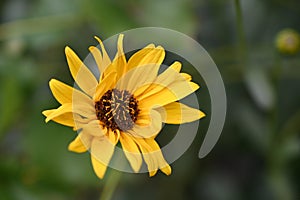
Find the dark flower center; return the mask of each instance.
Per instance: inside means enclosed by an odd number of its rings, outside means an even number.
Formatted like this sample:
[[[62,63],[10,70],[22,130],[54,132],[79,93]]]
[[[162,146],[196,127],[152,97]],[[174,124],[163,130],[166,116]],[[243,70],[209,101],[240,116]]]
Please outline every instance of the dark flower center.
[[[114,90],[108,90],[102,97],[99,101],[95,102],[95,106],[97,118],[102,122],[103,122],[105,126],[113,131],[117,129],[122,131],[126,131],[132,128],[137,118],[139,111],[138,106],[138,102],[134,96],[126,90],[112,89]]]

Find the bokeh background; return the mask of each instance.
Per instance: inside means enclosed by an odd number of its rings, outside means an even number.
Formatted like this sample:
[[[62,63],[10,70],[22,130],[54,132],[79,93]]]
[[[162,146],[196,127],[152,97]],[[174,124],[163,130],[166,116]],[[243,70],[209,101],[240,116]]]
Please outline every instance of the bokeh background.
[[[53,199],[98,199],[106,195],[114,199],[207,199],[211,200],[262,199],[287,200],[300,199],[300,92],[300,53],[296,50],[299,46],[300,16],[300,3],[296,0],[251,0],[214,0],[208,1],[184,0],[130,0],[126,1],[118,0],[1,0],[0,5],[0,199],[16,200]],[[88,46],[97,44],[92,36],[97,35],[103,39],[125,30],[145,26],[158,26],[172,29],[185,33],[198,41],[208,52],[214,60],[220,71],[226,87],[228,102],[228,109],[226,123],[221,137],[213,151],[203,159],[198,159],[198,153],[209,123],[209,117],[201,120],[198,134],[191,146],[182,157],[172,164],[173,172],[169,177],[159,172],[155,177],[149,178],[147,174],[132,174],[120,173],[110,169],[103,180],[99,180],[93,172],[88,153],[78,154],[67,151],[67,145],[77,135],[71,129],[52,122],[46,124],[41,113],[44,109],[54,108],[58,106],[48,87],[48,81],[53,77],[72,85],[72,81],[64,55],[64,47],[69,44],[83,60],[88,53]],[[205,84],[189,63],[184,63],[183,70],[192,74],[202,87],[197,93],[200,107],[210,116],[210,101]],[[162,145],[167,142],[176,126],[166,126],[158,140]],[[168,55],[167,60],[175,60],[176,56]],[[113,183],[112,179],[119,179],[119,183]],[[289,28],[297,32],[290,31],[280,32]],[[281,37],[277,34],[288,34]],[[275,40],[280,40],[277,46]]]

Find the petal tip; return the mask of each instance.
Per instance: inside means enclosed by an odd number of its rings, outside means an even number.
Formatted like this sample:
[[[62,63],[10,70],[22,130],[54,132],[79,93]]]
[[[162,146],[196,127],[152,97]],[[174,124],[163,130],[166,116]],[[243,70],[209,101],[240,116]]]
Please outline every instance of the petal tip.
[[[66,55],[69,51],[72,51],[70,47],[68,46],[65,47],[65,51]]]
[[[203,112],[199,110],[199,119],[200,119],[206,116],[207,115]]]
[[[155,171],[149,171],[149,177],[153,177],[157,172],[157,170],[153,170]]]

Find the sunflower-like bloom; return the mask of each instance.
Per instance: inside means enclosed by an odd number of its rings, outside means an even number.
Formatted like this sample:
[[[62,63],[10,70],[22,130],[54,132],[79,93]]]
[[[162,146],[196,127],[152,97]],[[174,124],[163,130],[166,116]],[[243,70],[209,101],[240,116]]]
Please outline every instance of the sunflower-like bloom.
[[[68,150],[79,153],[90,151],[92,164],[97,177],[103,178],[116,146],[120,142],[122,149],[134,172],[139,172],[144,157],[150,176],[156,175],[158,168],[167,175],[171,174],[171,168],[164,158],[159,145],[155,140],[162,127],[162,123],[179,124],[195,121],[205,116],[200,110],[191,108],[177,101],[196,91],[200,87],[195,83],[191,81],[191,76],[185,73],[180,73],[181,63],[176,61],[162,73],[158,72],[166,54],[162,47],[151,44],[136,52],[127,61],[123,49],[123,37],[122,33],[118,39],[117,52],[115,58],[111,61],[101,40],[96,37],[102,50],[92,45],[89,49],[101,73],[98,79],[68,46],[64,49],[71,74],[79,88],[74,88],[54,79],[50,80],[49,84],[53,95],[61,105],[56,109],[47,110],[43,111],[47,122],[51,120],[66,126],[70,126],[78,132],[78,136],[70,143]]]
[[[287,28],[280,31],[277,35],[275,39],[275,43],[277,48],[279,51],[280,52],[286,54],[295,54],[299,51],[300,47],[300,36],[298,32],[292,29]]]

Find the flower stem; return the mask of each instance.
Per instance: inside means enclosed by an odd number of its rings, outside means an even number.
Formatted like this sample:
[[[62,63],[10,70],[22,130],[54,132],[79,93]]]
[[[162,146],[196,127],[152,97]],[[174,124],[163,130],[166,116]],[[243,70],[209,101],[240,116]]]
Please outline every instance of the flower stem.
[[[236,20],[237,29],[238,45],[238,52],[239,58],[238,60],[240,64],[240,72],[245,75],[247,69],[245,69],[245,68],[247,61],[247,50],[246,39],[244,30],[243,19],[242,10],[240,2],[240,0],[234,0],[235,2]]]
[[[115,190],[116,189],[119,182],[121,176],[121,172],[115,170],[111,170],[109,174],[107,174],[108,176],[106,184],[105,184],[101,195],[100,196],[100,200],[110,200],[112,197]]]
[[[246,39],[244,30],[243,21],[242,9],[241,8],[240,0],[235,0],[235,4],[236,18],[238,37],[239,48],[240,48],[242,55],[241,57],[243,58],[246,54]]]

